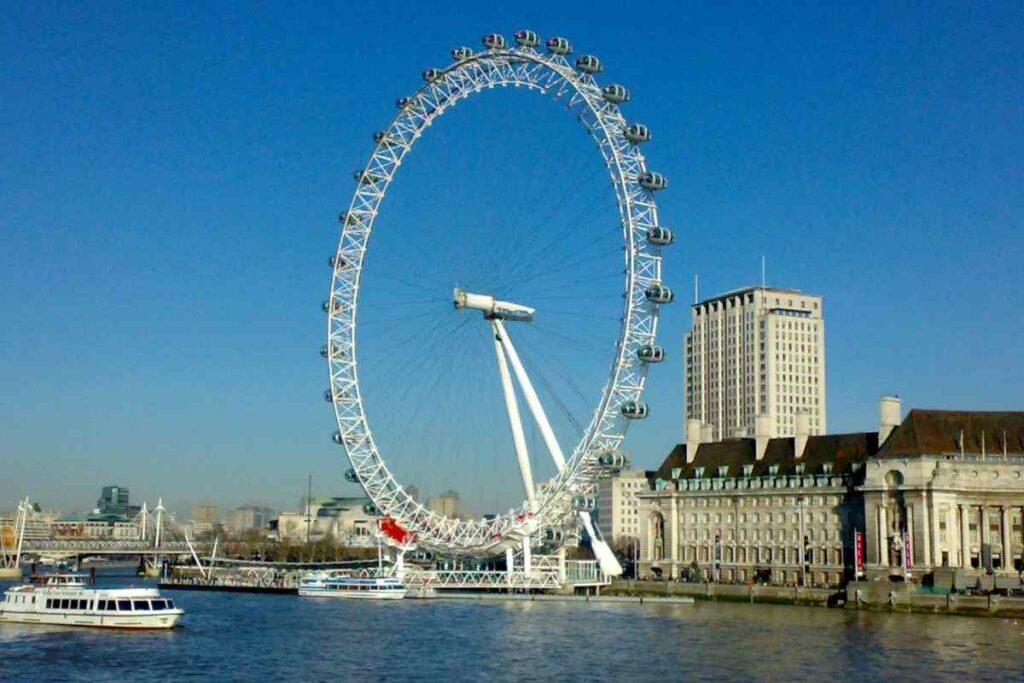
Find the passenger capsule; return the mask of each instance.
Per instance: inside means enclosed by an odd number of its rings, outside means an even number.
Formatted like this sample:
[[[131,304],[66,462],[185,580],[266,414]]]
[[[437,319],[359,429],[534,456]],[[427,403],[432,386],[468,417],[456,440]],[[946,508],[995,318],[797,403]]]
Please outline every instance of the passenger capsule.
[[[323,399],[324,397],[325,402],[332,403],[334,401],[332,392],[330,389],[326,389],[323,394]]]
[[[335,255],[329,258],[328,261],[329,266],[333,269],[347,269],[350,265],[349,261],[344,257]]]
[[[324,358],[328,358],[329,353],[329,349],[327,345],[325,345],[321,347],[320,351],[320,355]]]
[[[596,502],[594,498],[581,495],[577,495],[572,498],[572,506],[575,511],[580,512],[591,512],[595,510],[596,506]]]
[[[373,134],[373,139],[376,144],[383,144],[387,146],[396,146],[402,144],[402,140],[398,137],[387,133],[383,131],[378,131]]]
[[[568,40],[562,37],[551,37],[546,42],[546,47],[549,52],[556,55],[564,56],[572,53],[572,46]]]
[[[668,180],[660,173],[648,171],[640,175],[637,180],[641,186],[650,191],[659,191],[668,187]]]
[[[528,47],[532,48],[537,46],[539,42],[538,36],[533,30],[519,30],[515,32],[514,37],[517,44],[521,47]]]
[[[628,464],[625,456],[623,453],[616,451],[609,451],[602,454],[598,459],[598,464],[605,469],[622,469]]]
[[[451,55],[454,60],[458,62],[461,62],[466,60],[473,56],[473,52],[471,48],[463,46],[452,49]]]
[[[582,55],[577,58],[575,63],[577,69],[589,75],[594,75],[601,72],[603,70],[603,66],[598,58],[592,55]]]
[[[487,34],[482,40],[483,45],[488,49],[494,50],[499,49],[504,49],[506,46],[506,42],[504,36],[497,34]]]
[[[339,347],[335,345],[329,346],[325,345],[320,348],[320,355],[325,359],[333,355],[337,355],[339,352]]]
[[[641,401],[628,400],[622,404],[621,411],[622,415],[629,419],[645,419],[648,415],[648,408],[646,404]]]
[[[653,303],[661,304],[670,303],[674,300],[674,293],[670,288],[658,282],[655,282],[648,286],[645,292],[646,298]]]
[[[429,83],[435,80],[442,75],[442,71],[434,68],[430,68],[422,71],[422,76],[423,80]]]
[[[659,246],[666,246],[672,244],[674,240],[674,235],[670,229],[659,226],[654,226],[649,228],[647,233],[648,241]]]
[[[652,137],[649,130],[644,124],[634,123],[627,126],[624,132],[625,139],[634,144],[640,144],[650,141]]]
[[[364,504],[362,509],[365,514],[371,516],[380,516],[381,512],[379,508],[371,502],[367,502],[369,503]]]
[[[321,307],[323,312],[326,313],[333,311],[336,312],[342,309],[340,302],[334,301],[333,303],[327,300],[324,300]]]
[[[335,431],[332,436],[332,440],[333,440],[335,444],[342,445],[343,443],[343,439],[341,434],[339,431]]]
[[[542,531],[541,537],[545,543],[561,543],[564,538],[564,533],[562,529],[558,527],[548,527]]]
[[[382,178],[378,175],[366,170],[361,170],[354,172],[353,176],[355,180],[361,184],[374,184],[380,182]]]
[[[344,478],[347,482],[352,483],[359,483],[360,481],[359,476],[353,468],[348,468],[344,474]]]
[[[637,355],[640,360],[646,363],[659,363],[663,361],[665,356],[665,353],[663,348],[657,345],[645,345],[638,348]]]
[[[630,95],[628,91],[624,86],[617,84],[606,85],[602,90],[602,95],[605,100],[613,104],[621,104],[628,101],[630,99]]]
[[[415,98],[406,96],[396,98],[396,107],[400,109],[404,109],[410,107],[415,104]]]

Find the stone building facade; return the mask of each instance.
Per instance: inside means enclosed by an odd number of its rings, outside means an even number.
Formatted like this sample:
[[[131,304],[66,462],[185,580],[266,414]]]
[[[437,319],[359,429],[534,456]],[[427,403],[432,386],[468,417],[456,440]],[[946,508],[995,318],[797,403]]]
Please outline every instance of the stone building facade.
[[[799,421],[793,438],[739,438],[676,446],[657,471],[648,473],[648,489],[638,495],[641,530],[640,576],[731,582],[758,581],[779,584],[838,585],[862,569],[869,578],[920,578],[940,566],[957,567],[961,572],[1017,574],[1024,566],[1024,414],[913,410],[900,423],[898,399],[884,398],[881,403],[879,432],[816,436],[807,433],[806,422]],[[855,560],[858,533],[864,547],[864,567],[857,567]]]

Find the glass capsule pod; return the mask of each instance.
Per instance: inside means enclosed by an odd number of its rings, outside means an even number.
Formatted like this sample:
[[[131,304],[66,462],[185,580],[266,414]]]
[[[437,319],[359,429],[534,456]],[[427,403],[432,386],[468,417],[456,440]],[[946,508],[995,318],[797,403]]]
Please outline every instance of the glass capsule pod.
[[[598,58],[592,55],[582,55],[577,58],[575,63],[577,69],[589,75],[594,75],[601,72],[603,69],[601,62]]]
[[[369,503],[364,504],[362,509],[365,514],[371,516],[380,516],[381,512],[379,508],[371,502],[367,502]]]
[[[514,37],[517,44],[521,47],[536,47],[539,43],[538,35],[534,31],[522,29],[515,32]]]
[[[328,265],[333,269],[337,268],[342,269],[348,268],[350,265],[349,261],[343,257],[335,255],[328,259]]]
[[[670,288],[657,281],[648,286],[645,292],[646,298],[651,302],[659,304],[671,303],[674,299],[674,293]]]
[[[466,60],[473,56],[473,51],[469,47],[461,46],[452,50],[451,55],[454,60],[458,62],[461,62]]]
[[[640,144],[650,141],[652,136],[648,128],[643,124],[638,123],[628,124],[624,132],[625,139],[634,144]]]
[[[648,415],[648,406],[642,401],[629,400],[622,403],[621,412],[623,416],[629,419],[645,419]]]
[[[594,498],[582,495],[577,495],[572,498],[572,505],[573,509],[579,512],[593,512],[596,508],[596,502]]]
[[[668,182],[664,175],[656,172],[648,171],[638,176],[638,183],[644,188],[650,191],[659,191],[667,188]]]
[[[540,537],[544,542],[551,543],[561,543],[564,537],[564,531],[559,527],[546,527],[543,531]]]
[[[333,403],[333,395],[331,389],[326,389],[323,394],[324,401],[329,403]]]
[[[359,476],[353,468],[348,468],[344,474],[344,478],[347,482],[352,483],[359,483],[360,481]]]
[[[483,36],[482,42],[485,47],[492,50],[498,49],[502,49],[506,47],[506,42],[504,36],[494,33]]]
[[[359,221],[359,217],[349,212],[341,212],[338,217],[339,222],[343,225],[356,225]]]
[[[325,345],[321,347],[320,351],[320,355],[324,358],[328,358],[329,353],[329,349],[327,345]]]
[[[411,106],[415,103],[415,99],[411,97],[407,96],[403,96],[396,99],[396,107],[400,109],[404,109]]]
[[[563,56],[570,54],[573,51],[570,43],[566,38],[560,37],[551,37],[546,42],[546,47],[548,52],[556,55]]]
[[[624,86],[617,84],[612,84],[605,86],[602,90],[602,95],[605,100],[613,104],[621,104],[628,101],[630,99],[630,95],[628,91]]]
[[[373,184],[381,181],[381,177],[364,169],[354,172],[353,176],[356,181],[362,184]]]
[[[332,440],[333,440],[335,444],[342,445],[343,443],[343,439],[341,434],[339,431],[335,431],[332,436]]]
[[[340,350],[338,346],[334,345],[329,346],[325,345],[320,348],[320,355],[325,359],[333,355],[338,355]]]
[[[623,453],[616,451],[608,451],[599,456],[598,460],[598,464],[605,469],[622,469],[628,464],[625,456]]]
[[[390,146],[396,146],[402,144],[402,141],[398,138],[383,131],[378,131],[373,134],[373,139],[376,144],[384,144]]]
[[[442,75],[442,71],[434,68],[428,68],[422,72],[422,76],[423,80],[427,82],[431,82],[435,80]]]
[[[654,226],[649,228],[647,234],[648,240],[652,243],[659,246],[666,246],[672,244],[674,240],[673,232],[667,228],[659,226]]]
[[[663,361],[665,357],[665,353],[663,347],[656,345],[650,344],[641,346],[638,350],[637,355],[640,360],[646,363],[659,363]]]

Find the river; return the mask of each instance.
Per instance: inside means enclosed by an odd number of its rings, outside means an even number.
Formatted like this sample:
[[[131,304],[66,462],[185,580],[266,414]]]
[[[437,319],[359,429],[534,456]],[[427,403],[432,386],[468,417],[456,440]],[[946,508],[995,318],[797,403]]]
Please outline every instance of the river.
[[[285,681],[374,680],[593,681],[661,680],[666,681],[798,681],[941,681],[1022,680],[1024,676],[1024,620],[844,611],[820,608],[700,602],[686,605],[420,600],[385,602],[306,599],[293,596],[167,591],[188,612],[184,627],[170,632],[125,632],[0,624],[0,681],[42,680],[133,681],[190,679]],[[102,584],[142,585],[142,579],[105,577]]]

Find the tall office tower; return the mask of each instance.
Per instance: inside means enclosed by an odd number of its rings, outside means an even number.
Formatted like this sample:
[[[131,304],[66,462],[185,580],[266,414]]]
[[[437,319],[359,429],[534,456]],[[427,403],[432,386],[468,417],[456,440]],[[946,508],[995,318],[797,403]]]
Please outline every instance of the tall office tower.
[[[700,301],[691,306],[692,328],[685,338],[684,392],[686,408],[686,440],[703,442],[738,436],[751,437],[762,436],[775,437],[795,435],[797,418],[806,419],[809,435],[826,434],[825,354],[822,298],[787,289],[748,287]]]

